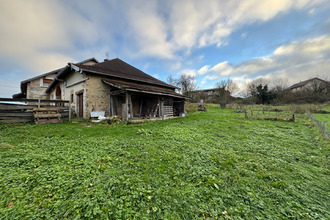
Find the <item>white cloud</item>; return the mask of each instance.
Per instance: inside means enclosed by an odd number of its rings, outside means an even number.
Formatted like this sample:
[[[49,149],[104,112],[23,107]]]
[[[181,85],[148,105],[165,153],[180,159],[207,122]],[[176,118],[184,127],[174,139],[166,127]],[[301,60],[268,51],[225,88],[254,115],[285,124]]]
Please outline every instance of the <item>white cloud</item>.
[[[206,65],[204,66],[197,71],[198,75],[202,75],[206,74],[209,70],[210,65]]]
[[[197,71],[193,69],[186,69],[182,71],[182,74],[195,77],[197,75]]]
[[[184,51],[183,56],[189,56],[192,49],[213,45],[220,47],[226,43],[226,39],[230,34],[241,26],[252,22],[269,20],[280,13],[286,12],[292,9],[302,9],[311,10],[321,1],[303,0],[293,0],[279,1],[267,0],[263,1],[255,0],[248,0],[244,1],[210,0],[206,2],[197,0],[175,0],[146,2],[142,0],[133,1],[123,0],[111,0],[103,2],[75,1],[68,2],[56,1],[39,1],[33,0],[27,1],[18,0],[14,1],[6,1],[0,9],[0,24],[2,41],[0,42],[1,54],[19,60],[30,68],[42,70],[47,65],[49,70],[66,60],[85,54],[112,52],[120,53],[132,58],[151,57],[157,57],[163,59],[173,59],[178,57],[178,53]],[[23,59],[27,57],[33,57],[40,62],[33,64]],[[99,42],[101,42],[97,49],[83,49],[94,46]],[[120,35],[121,41],[115,38]]]
[[[328,36],[324,36],[318,37],[304,41],[290,43],[292,44],[283,45],[274,50],[273,54],[268,57],[261,57],[245,61],[235,65],[231,64],[226,61],[217,64],[210,68],[208,67],[208,72],[203,72],[205,76],[200,83],[204,84],[225,78],[230,78],[238,81],[239,84],[242,85],[249,80],[261,77],[271,80],[283,79],[287,79],[289,83],[293,83],[313,77],[318,76],[328,76],[330,68],[330,35]]]
[[[62,50],[67,51],[74,50],[74,44],[91,42],[97,39],[97,32],[92,23],[63,4],[55,1],[21,1],[7,1],[0,9],[0,22],[1,36],[0,47],[1,49],[0,56],[13,59],[24,67],[37,72],[50,70],[61,67],[71,60],[70,55],[59,52]]]

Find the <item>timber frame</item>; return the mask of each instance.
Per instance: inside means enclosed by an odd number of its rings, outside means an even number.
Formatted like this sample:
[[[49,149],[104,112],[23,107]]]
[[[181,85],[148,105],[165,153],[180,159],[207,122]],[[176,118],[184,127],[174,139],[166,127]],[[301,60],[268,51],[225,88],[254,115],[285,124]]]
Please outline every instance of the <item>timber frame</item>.
[[[178,96],[167,94],[162,94],[158,92],[144,91],[138,91],[133,89],[129,89],[119,88],[113,84],[106,81],[102,81],[109,85],[109,116],[115,116],[120,117],[127,121],[134,118],[165,118],[179,116],[183,116],[185,111],[184,104],[184,99]]]

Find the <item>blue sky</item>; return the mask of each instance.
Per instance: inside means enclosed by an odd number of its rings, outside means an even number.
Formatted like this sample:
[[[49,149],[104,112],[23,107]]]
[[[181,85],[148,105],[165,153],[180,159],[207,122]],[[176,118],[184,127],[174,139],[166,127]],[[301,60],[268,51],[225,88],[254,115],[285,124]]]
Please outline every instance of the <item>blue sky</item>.
[[[231,77],[244,91],[244,84],[261,76],[272,82],[279,80],[287,81],[288,85],[317,76],[330,79],[330,0],[324,0],[214,0],[161,0],[157,1],[137,0],[133,1],[121,0],[101,0],[97,1],[77,0],[66,1],[62,0],[28,0],[0,0],[0,97],[11,97],[12,94],[20,92],[20,81],[39,75],[64,66],[69,62],[77,62],[93,57],[101,61],[105,58],[119,58],[161,80],[165,81],[169,75],[176,77],[183,73],[194,75],[199,89],[212,88],[217,82]]]

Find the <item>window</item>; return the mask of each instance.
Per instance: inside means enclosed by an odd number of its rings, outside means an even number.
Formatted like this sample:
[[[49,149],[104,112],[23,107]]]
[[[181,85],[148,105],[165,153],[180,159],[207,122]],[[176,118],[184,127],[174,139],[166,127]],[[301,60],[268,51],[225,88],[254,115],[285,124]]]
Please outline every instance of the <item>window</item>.
[[[43,78],[42,81],[43,79],[42,84],[43,87],[48,87],[52,82],[54,80],[50,79]]]

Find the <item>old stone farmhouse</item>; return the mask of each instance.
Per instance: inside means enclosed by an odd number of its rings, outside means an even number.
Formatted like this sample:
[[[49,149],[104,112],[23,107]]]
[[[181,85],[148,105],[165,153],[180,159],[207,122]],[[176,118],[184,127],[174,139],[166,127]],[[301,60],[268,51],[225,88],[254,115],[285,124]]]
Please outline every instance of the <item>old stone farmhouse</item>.
[[[134,117],[160,117],[183,116],[185,111],[184,96],[175,92],[176,87],[165,83],[149,75],[119,59],[104,60],[104,62],[98,62],[95,57],[78,63],[69,63],[64,67],[21,82],[21,93],[12,96],[16,98],[70,100],[73,109],[78,117],[90,118],[91,112],[98,111],[104,111],[106,116],[117,116],[127,120]]]

